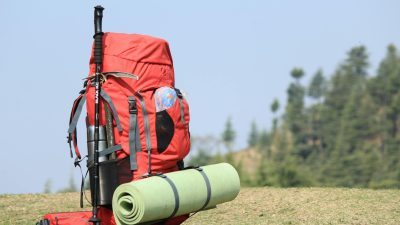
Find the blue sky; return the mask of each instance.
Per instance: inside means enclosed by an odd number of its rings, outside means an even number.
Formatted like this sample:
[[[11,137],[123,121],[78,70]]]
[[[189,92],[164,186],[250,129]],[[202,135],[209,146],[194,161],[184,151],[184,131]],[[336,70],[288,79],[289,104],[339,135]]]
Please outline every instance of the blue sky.
[[[85,1],[23,1],[1,0],[0,5],[0,74],[2,81],[0,92],[2,103],[0,113],[1,125],[0,134],[2,163],[0,163],[0,193],[17,193],[42,192],[46,179],[52,179],[55,191],[67,185],[71,170],[79,183],[79,170],[73,168],[65,138],[71,104],[81,87],[82,79],[88,74],[88,62],[93,32],[93,6],[101,4],[105,7],[103,27],[104,31],[147,34],[163,38],[169,42],[175,65],[176,85],[187,93],[191,108],[191,131],[193,135],[220,135],[227,117],[231,116],[238,136],[236,143],[237,149],[245,146],[251,120],[256,120],[260,128],[270,128],[272,116],[268,108],[274,98],[278,98],[283,105],[286,100],[286,89],[290,81],[289,71],[296,66],[303,67],[307,75],[302,81],[305,85],[317,69],[322,68],[326,75],[331,75],[350,48],[357,45],[367,45],[371,63],[370,74],[374,74],[388,44],[393,43],[400,47],[400,30],[398,24],[400,20],[399,1],[284,1]],[[83,140],[85,131],[81,125],[80,132]],[[81,146],[84,150],[84,139]]]

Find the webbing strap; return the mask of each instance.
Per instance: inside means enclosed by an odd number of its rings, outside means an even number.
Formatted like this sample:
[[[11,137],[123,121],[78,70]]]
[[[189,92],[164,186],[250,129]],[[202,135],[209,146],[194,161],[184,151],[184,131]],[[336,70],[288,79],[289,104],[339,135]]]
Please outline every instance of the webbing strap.
[[[184,113],[183,97],[183,96],[180,90],[179,89],[175,89],[176,93],[178,97],[179,105],[180,103],[180,109],[181,121],[184,125],[185,124]]]
[[[148,114],[144,100],[142,96],[137,91],[136,95],[138,96],[140,102],[144,120],[145,133],[146,141],[146,148],[148,155],[148,173],[151,174],[151,142],[150,129],[150,125],[149,121]]]
[[[141,147],[140,134],[139,126],[137,124],[136,127],[136,133],[135,131],[136,135],[135,142],[136,148],[136,152],[140,152],[141,151]]]
[[[171,179],[166,176],[167,175],[161,174],[157,174],[157,176],[158,176],[165,179],[168,182],[172,189],[174,194],[175,203],[175,207],[173,211],[169,217],[167,218],[171,218],[175,216],[178,210],[180,205],[180,201],[178,192],[176,186]]]
[[[71,121],[69,126],[68,133],[71,134],[75,131],[80,115],[82,111],[83,106],[86,100],[86,96],[85,95],[81,95],[77,100],[80,102],[76,108],[75,113],[74,113]],[[80,101],[79,99],[80,97]]]
[[[76,131],[76,127],[84,104],[86,100],[86,96],[82,93],[74,102],[73,107],[71,113],[70,122],[68,130],[68,143],[70,148],[71,156],[72,158],[72,152],[71,141],[73,142],[75,153],[80,160],[81,157],[80,152],[77,144]]]
[[[85,180],[82,169],[80,164],[81,160],[76,159],[74,163],[75,167],[77,167],[78,166],[80,170],[82,178],[81,180],[80,193],[80,208],[83,208],[83,205],[84,185]]]
[[[202,168],[194,168],[198,171],[199,171],[202,176],[203,177],[206,184],[207,191],[207,195],[206,202],[204,204],[198,211],[200,211],[207,207],[208,204],[211,198],[211,187],[210,182],[206,174],[203,170]]]
[[[114,104],[113,104],[112,100],[108,94],[103,90],[100,93],[101,97],[107,102],[111,109],[112,110],[113,116],[116,122],[117,127],[119,132],[122,132],[122,126],[121,126],[119,117]]]
[[[122,146],[118,144],[119,145],[115,145],[100,151],[99,152],[99,157],[105,156],[114,152],[122,149]],[[93,161],[93,155],[88,155],[88,160],[89,162]]]
[[[121,149],[122,149],[122,146],[120,145],[115,145],[113,146],[112,146],[103,150],[102,149],[99,153],[99,157],[105,156]]]
[[[137,111],[136,100],[134,96],[128,96],[129,110],[130,117],[129,128],[129,138],[130,158],[130,164],[131,170],[137,170],[136,147],[137,149],[136,143],[137,133],[136,135],[137,127]]]
[[[139,76],[134,74],[123,72],[115,72],[109,71],[111,72],[103,72],[102,74],[106,76],[113,76],[119,78],[129,78],[137,80],[139,79]]]

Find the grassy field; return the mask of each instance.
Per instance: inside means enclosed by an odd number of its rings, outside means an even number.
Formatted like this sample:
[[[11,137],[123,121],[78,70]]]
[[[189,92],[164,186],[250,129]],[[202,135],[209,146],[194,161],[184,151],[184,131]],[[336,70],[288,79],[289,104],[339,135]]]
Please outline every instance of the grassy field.
[[[234,201],[223,204],[214,209],[198,213],[185,222],[184,225],[215,224],[255,225],[268,224],[333,224],[359,224],[400,225],[400,190],[341,189],[335,188],[291,188],[287,189],[275,188],[243,188],[240,194]],[[12,225],[33,224],[48,212],[58,212],[82,210],[79,206],[79,193],[67,193],[66,194],[8,195],[0,195],[0,225]]]

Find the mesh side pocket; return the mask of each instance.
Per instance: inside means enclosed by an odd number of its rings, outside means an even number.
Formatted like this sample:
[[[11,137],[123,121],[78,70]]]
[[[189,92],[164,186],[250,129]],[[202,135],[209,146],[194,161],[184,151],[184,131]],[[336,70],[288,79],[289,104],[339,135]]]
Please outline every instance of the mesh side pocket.
[[[159,153],[161,153],[165,151],[169,145],[174,135],[174,123],[172,119],[166,110],[162,110],[164,111],[157,112],[156,115],[156,129],[157,145],[157,149]]]

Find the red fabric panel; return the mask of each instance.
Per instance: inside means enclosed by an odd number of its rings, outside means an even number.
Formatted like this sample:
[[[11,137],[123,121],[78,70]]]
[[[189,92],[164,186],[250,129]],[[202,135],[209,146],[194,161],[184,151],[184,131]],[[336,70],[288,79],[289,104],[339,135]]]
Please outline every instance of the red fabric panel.
[[[189,215],[184,215],[176,217],[175,217],[168,220],[163,224],[161,225],[179,225],[189,218]]]
[[[168,43],[165,40],[147,35],[137,34],[133,34],[115,33],[109,32],[105,33],[103,37],[104,55],[108,55],[115,56],[120,58],[138,62],[172,65],[173,64]]]
[[[112,210],[109,209],[104,207],[100,207],[98,211],[98,216],[101,220],[101,225],[116,225],[116,223],[113,214]]]
[[[91,216],[92,216],[92,212],[90,211],[85,211],[81,212],[70,212],[54,213],[46,214],[43,219],[47,219],[50,221],[50,225],[92,225],[88,221]]]
[[[165,40],[145,35],[133,34],[109,33],[105,33],[103,39],[103,72],[115,72],[115,71],[131,73],[139,76],[139,81],[131,81],[130,87],[136,90],[140,90],[149,87],[174,86],[174,75],[172,59],[168,43]],[[90,74],[95,74],[95,67],[93,53],[93,48],[90,63]]]
[[[107,208],[101,207],[98,212],[98,215],[101,220],[101,224],[104,225],[116,225],[115,219],[113,214],[112,210],[111,210]],[[179,225],[189,218],[189,215],[184,215],[176,217],[175,217],[154,225]],[[59,225],[63,225],[65,224],[61,224]],[[76,224],[79,225],[81,224]]]
[[[50,225],[93,225],[89,221],[92,215],[92,211],[84,211],[80,212],[70,212],[52,213],[44,215],[44,219],[48,219],[50,221]],[[116,225],[116,223],[113,215],[112,210],[108,209],[109,208],[100,207],[98,211],[98,216],[101,220],[101,225]],[[165,222],[160,223],[160,225],[178,225],[184,222],[189,216],[187,215],[183,215],[173,218],[172,218]]]

